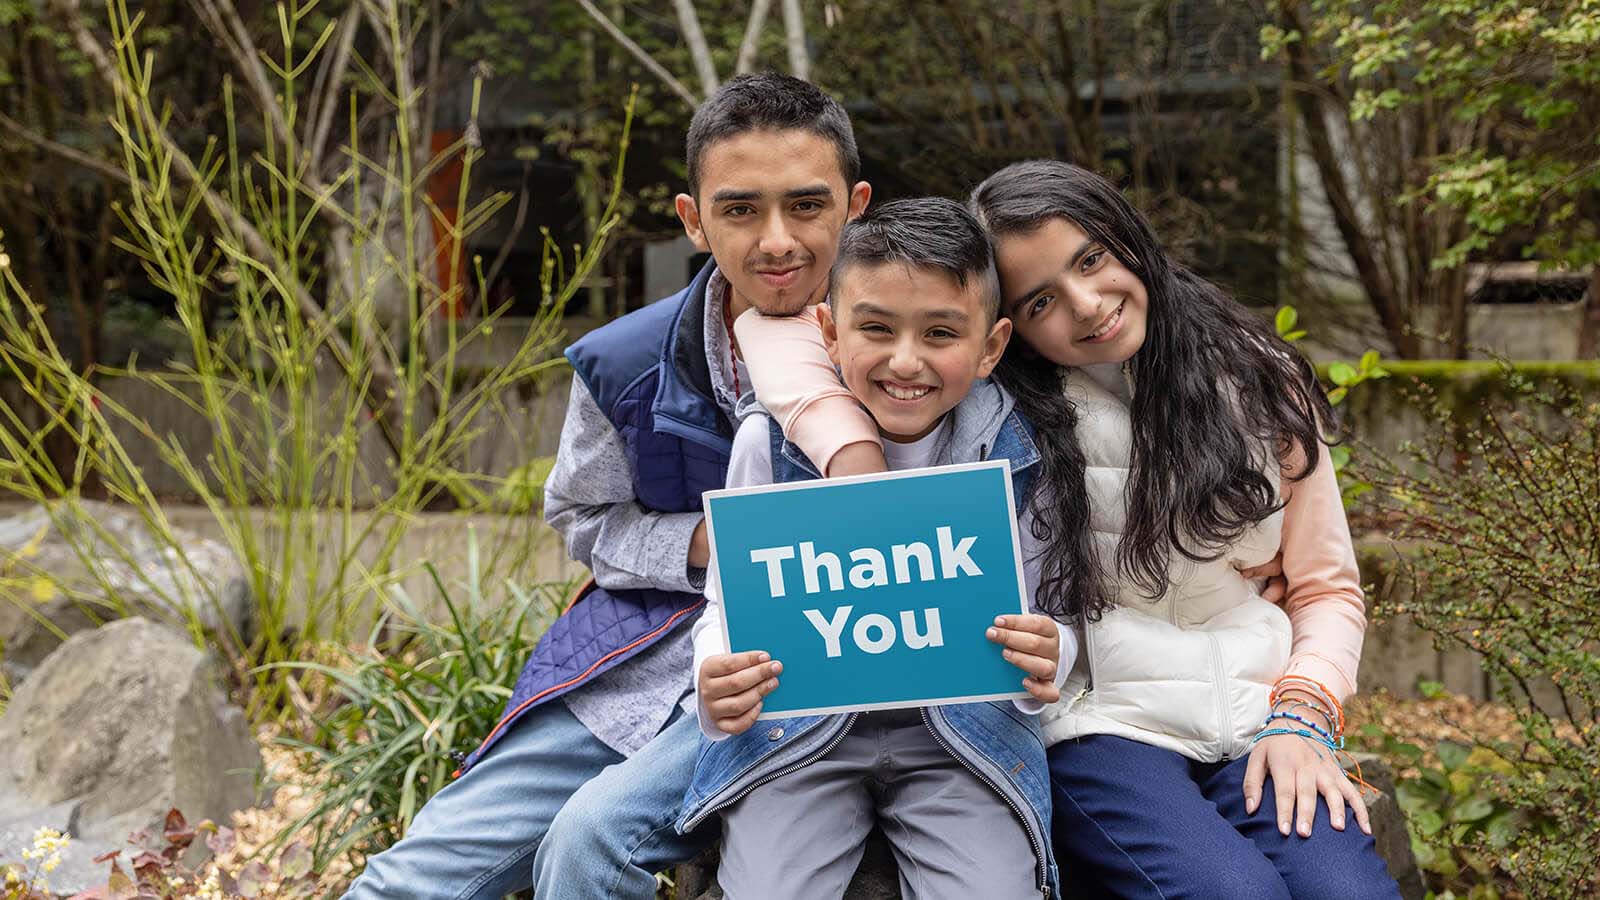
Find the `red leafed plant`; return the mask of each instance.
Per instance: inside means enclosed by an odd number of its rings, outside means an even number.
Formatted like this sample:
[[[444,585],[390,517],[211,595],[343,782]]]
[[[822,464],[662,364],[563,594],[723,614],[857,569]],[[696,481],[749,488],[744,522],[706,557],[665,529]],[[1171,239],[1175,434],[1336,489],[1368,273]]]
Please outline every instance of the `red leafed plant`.
[[[201,836],[215,859],[229,853],[234,848],[235,832],[205,819],[192,827],[176,808],[167,813],[157,849],[150,849],[152,836],[145,830],[129,836],[129,847],[99,855],[93,862],[111,865],[106,884],[74,895],[70,900],[235,900],[287,900],[314,896],[319,886],[309,848],[300,842],[289,843],[270,865],[257,859],[231,874],[214,865],[202,865],[197,869],[184,861],[194,841]],[[46,876],[59,860],[59,849],[71,840],[64,835],[40,833],[35,849],[45,840],[49,854],[36,856],[44,862],[34,867],[0,864],[0,873],[13,873],[0,888],[0,900],[44,900],[56,896],[49,888]]]

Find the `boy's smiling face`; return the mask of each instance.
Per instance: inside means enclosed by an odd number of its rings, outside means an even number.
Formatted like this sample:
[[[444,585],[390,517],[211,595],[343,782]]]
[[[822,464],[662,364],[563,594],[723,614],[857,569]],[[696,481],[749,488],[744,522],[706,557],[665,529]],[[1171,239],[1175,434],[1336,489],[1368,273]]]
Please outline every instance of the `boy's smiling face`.
[[[885,438],[903,443],[925,437],[969,392],[974,381],[989,376],[1004,350],[1012,328],[1009,320],[992,321],[983,299],[983,278],[969,275],[965,287],[947,272],[897,263],[861,264],[847,266],[834,281],[831,306],[818,308],[828,352],[851,392],[868,408]]]
[[[834,142],[803,129],[753,130],[717,141],[704,150],[697,196],[679,194],[675,207],[689,237],[698,249],[710,251],[732,288],[730,311],[735,317],[752,306],[771,316],[793,315],[823,297],[843,226],[865,209],[871,192],[865,181],[847,185]]]

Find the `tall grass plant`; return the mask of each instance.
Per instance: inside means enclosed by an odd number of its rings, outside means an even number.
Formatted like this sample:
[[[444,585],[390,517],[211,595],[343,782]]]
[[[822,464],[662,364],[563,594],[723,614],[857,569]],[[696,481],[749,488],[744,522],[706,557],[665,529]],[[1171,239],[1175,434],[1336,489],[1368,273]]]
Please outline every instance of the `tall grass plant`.
[[[266,74],[249,68],[218,86],[222,129],[197,146],[175,134],[150,52],[127,0],[107,0],[105,32],[74,18],[68,31],[92,74],[110,89],[128,194],[117,244],[140,261],[152,284],[170,296],[188,343],[188,360],[157,367],[77,370],[50,335],[42,311],[8,267],[0,234],[0,372],[14,379],[14,391],[0,395],[0,495],[42,505],[95,583],[78,598],[103,619],[130,612],[108,577],[107,560],[133,557],[83,504],[87,484],[136,517],[171,565],[195,577],[169,580],[182,595],[166,598],[198,641],[210,641],[236,664],[257,720],[293,709],[286,681],[306,674],[282,664],[315,658],[324,646],[374,640],[379,622],[399,627],[391,603],[396,586],[423,571],[408,538],[425,512],[442,509],[464,518],[503,513],[511,497],[522,514],[481,550],[474,583],[498,585],[509,575],[530,581],[536,523],[525,507],[538,490],[524,481],[544,469],[529,458],[500,476],[480,471],[468,457],[474,441],[515,439],[518,422],[506,399],[561,365],[564,306],[584,285],[617,218],[624,137],[609,201],[590,247],[563,249],[544,238],[538,310],[511,352],[484,366],[464,362],[501,322],[507,309],[475,306],[465,278],[440,277],[439,272],[476,272],[479,261],[462,259],[466,240],[505,206],[504,193],[472,199],[481,79],[472,83],[469,119],[460,139],[435,154],[416,122],[427,89],[414,84],[413,38],[434,6],[397,0],[356,5],[334,19],[314,2],[287,0],[265,7],[277,39],[259,48]],[[205,507],[223,541],[245,568],[255,609],[253,634],[228,626],[206,634],[202,612],[221,605],[139,461],[153,458]],[[332,54],[354,55],[335,165],[311,169],[306,135],[326,130],[307,116],[307,101]],[[197,447],[161,430],[106,386],[115,381],[133,381],[169,398],[210,424],[209,439]],[[446,166],[460,166],[459,190],[447,205],[429,194],[430,177]],[[493,608],[502,592],[473,590],[470,602]],[[0,601],[30,605],[27,594],[7,590]],[[363,40],[345,39],[340,28],[364,28]]]

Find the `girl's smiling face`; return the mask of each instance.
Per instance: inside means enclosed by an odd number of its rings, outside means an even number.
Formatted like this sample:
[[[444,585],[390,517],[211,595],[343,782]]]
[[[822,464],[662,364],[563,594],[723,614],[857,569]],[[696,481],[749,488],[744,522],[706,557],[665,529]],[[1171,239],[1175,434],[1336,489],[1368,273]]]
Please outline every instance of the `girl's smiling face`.
[[[1058,217],[1049,219],[1031,231],[1008,234],[996,239],[996,259],[1002,290],[1004,313],[1010,316],[1017,334],[1042,356],[1061,366],[1073,366],[1128,361],[1141,347],[1145,337],[1148,297],[1144,283],[1104,246],[1068,219]]]

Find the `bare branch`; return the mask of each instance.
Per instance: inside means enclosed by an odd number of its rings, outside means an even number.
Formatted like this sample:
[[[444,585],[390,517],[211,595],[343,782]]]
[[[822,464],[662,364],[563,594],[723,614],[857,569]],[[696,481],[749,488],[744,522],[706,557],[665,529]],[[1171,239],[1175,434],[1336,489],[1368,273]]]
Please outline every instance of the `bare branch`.
[[[270,82],[269,73],[255,44],[231,0],[192,0],[191,4],[208,28],[225,46],[255,97],[257,105],[265,112],[280,141],[292,145],[292,138],[288,125]]]
[[[620,30],[618,26],[589,0],[576,0],[579,6],[614,40],[638,60],[670,89],[692,107],[698,106],[700,99],[647,52]]]
[[[809,80],[810,60],[809,53],[806,43],[806,34],[803,14],[798,0],[783,0],[783,12],[789,61],[791,74],[798,78]]]
[[[19,138],[44,150],[124,184],[130,183],[130,178],[125,171],[107,162],[69,146],[62,144],[36,133],[19,122],[0,112],[0,125]]]
[[[529,182],[532,166],[531,161],[524,161],[517,205],[512,224],[483,281],[483,288],[486,293],[492,289],[495,282],[514,249],[517,238],[525,223],[531,197]]]
[[[709,97],[714,93],[719,85],[716,69],[697,14],[694,8],[692,0],[672,0],[679,22],[681,31],[695,66],[704,96]]]
[[[737,57],[735,69],[736,74],[747,74],[752,71],[758,49],[760,33],[764,30],[765,24],[771,5],[771,0],[753,0],[749,17]]]
[[[361,12],[360,3],[352,3],[343,16],[338,26],[339,30],[328,65],[319,72],[308,120],[312,128],[306,144],[310,171],[317,171],[331,132],[335,115],[339,108],[344,75],[347,70]]]

